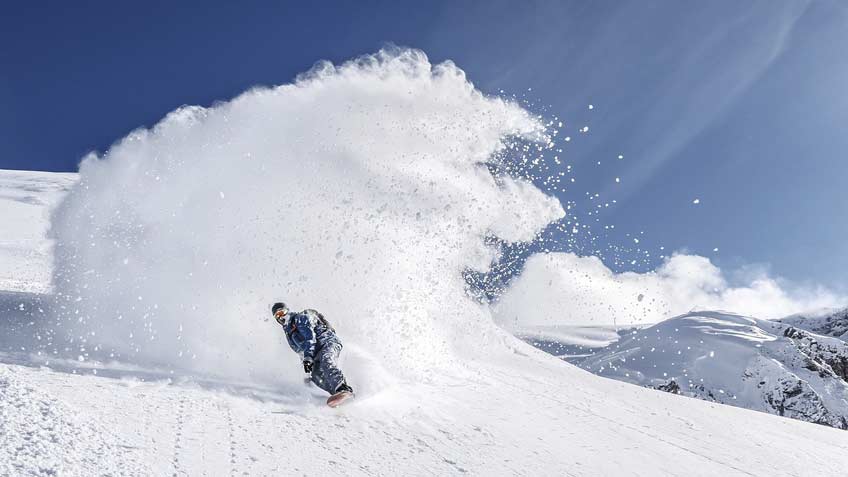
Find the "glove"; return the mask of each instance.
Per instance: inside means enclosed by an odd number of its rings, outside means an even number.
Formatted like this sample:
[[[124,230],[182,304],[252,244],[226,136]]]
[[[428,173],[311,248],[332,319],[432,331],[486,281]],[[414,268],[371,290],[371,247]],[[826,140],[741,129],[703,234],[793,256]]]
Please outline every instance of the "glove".
[[[304,372],[310,374],[312,373],[313,367],[313,362],[310,360],[304,360],[303,363]]]

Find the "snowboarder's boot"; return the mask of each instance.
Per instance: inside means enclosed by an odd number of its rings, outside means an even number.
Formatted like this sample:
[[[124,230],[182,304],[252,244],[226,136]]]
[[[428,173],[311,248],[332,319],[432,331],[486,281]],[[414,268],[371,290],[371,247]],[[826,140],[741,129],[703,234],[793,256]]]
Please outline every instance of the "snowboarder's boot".
[[[327,405],[334,408],[340,405],[344,402],[353,398],[354,396],[353,389],[345,383],[342,383],[337,389],[336,393],[329,397],[327,400]]]

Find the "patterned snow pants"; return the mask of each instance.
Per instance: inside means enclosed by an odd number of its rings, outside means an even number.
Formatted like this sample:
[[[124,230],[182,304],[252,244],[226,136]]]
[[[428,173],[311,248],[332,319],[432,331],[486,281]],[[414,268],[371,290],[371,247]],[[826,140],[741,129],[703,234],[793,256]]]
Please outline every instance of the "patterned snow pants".
[[[319,344],[313,366],[313,370],[311,374],[311,379],[317,386],[331,394],[335,393],[339,386],[345,383],[345,378],[337,363],[342,346],[338,341],[328,340]]]

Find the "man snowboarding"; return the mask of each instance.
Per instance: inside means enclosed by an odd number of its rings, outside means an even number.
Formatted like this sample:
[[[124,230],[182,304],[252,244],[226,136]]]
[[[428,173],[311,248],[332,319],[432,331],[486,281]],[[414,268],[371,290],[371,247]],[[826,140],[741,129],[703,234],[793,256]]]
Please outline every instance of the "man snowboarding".
[[[335,407],[354,396],[352,388],[348,385],[342,372],[338,367],[337,361],[342,345],[333,328],[323,315],[315,310],[309,309],[299,312],[291,312],[285,303],[279,302],[272,305],[271,312],[275,319],[284,329],[288,343],[293,351],[301,355],[304,372],[310,374],[312,383],[331,394],[326,403],[331,407]]]

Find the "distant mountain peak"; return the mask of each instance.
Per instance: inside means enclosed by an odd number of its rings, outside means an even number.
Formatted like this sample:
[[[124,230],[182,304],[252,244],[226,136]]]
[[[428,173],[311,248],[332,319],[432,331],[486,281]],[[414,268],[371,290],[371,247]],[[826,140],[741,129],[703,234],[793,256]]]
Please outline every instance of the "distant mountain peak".
[[[568,360],[595,374],[672,393],[760,411],[848,430],[848,343],[838,338],[815,333],[800,326],[807,325],[815,329],[838,333],[847,319],[848,309],[812,319],[806,317],[792,318],[795,325],[782,321],[769,321],[726,312],[710,311],[692,312],[672,318],[649,327],[622,332],[620,340],[581,356],[572,354]]]
[[[844,341],[848,341],[848,308],[833,310],[826,310],[815,313],[801,314],[792,315],[777,321],[817,334],[839,338]]]

